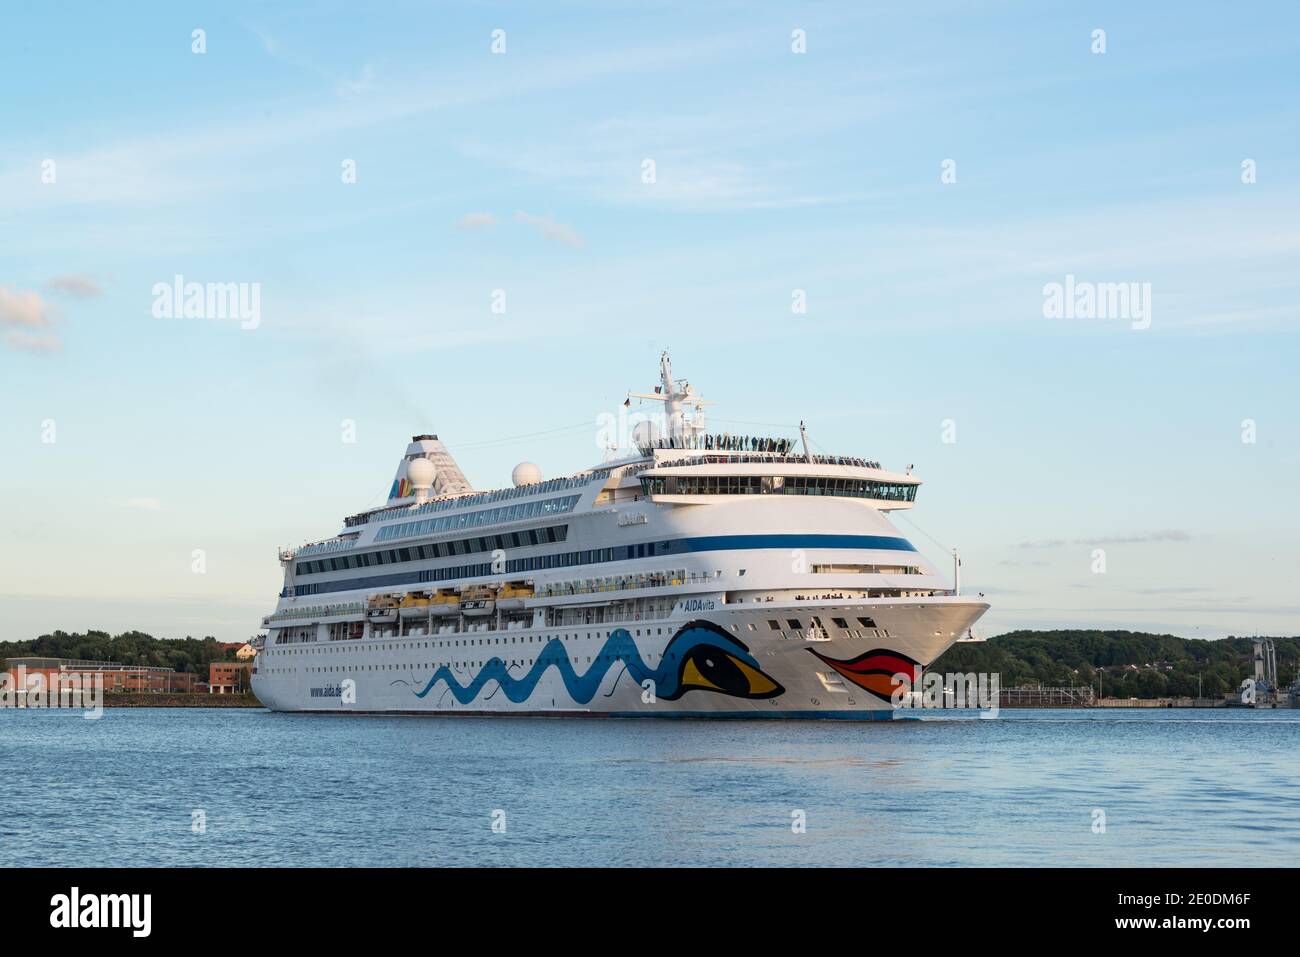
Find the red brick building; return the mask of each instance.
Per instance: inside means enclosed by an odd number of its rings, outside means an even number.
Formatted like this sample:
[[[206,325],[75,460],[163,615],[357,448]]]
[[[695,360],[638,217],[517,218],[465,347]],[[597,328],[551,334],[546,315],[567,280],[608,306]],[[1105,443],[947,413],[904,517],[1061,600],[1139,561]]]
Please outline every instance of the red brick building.
[[[249,678],[252,668],[252,662],[211,662],[208,685],[210,693],[236,693],[249,690],[250,685]]]
[[[80,675],[83,681],[94,680],[95,675],[102,676],[104,692],[122,691],[166,693],[193,691],[197,677],[189,672],[178,672],[170,668],[127,665],[111,662],[35,657],[19,657],[6,659],[6,671],[11,675],[16,687],[22,688],[24,681],[19,681],[20,669],[24,680],[30,680],[33,675],[41,675],[46,687],[52,687],[62,675]]]

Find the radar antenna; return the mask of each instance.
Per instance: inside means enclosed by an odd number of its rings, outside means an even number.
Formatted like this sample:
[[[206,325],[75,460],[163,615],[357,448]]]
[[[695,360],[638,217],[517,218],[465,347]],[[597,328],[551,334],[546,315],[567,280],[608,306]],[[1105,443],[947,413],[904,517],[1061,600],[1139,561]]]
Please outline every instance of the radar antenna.
[[[670,354],[665,350],[660,357],[660,375],[661,383],[653,394],[628,392],[628,401],[632,398],[663,402],[666,421],[665,434],[673,438],[693,438],[705,432],[704,406],[710,403],[697,394],[686,379],[673,380]]]

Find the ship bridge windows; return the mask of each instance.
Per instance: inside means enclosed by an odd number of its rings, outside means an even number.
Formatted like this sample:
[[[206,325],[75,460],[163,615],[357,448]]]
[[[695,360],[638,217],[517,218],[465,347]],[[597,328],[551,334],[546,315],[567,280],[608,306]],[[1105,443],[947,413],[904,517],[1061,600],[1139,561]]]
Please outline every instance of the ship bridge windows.
[[[645,495],[703,495],[770,494],[809,495],[864,498],[889,501],[914,502],[918,485],[911,483],[892,483],[873,480],[828,477],[727,475],[721,476],[685,475],[681,476],[644,476],[640,479]]]
[[[814,564],[811,568],[811,572],[815,574],[868,574],[893,575],[914,575],[925,574],[919,566],[903,565],[892,565],[849,563],[837,563],[835,564]]]

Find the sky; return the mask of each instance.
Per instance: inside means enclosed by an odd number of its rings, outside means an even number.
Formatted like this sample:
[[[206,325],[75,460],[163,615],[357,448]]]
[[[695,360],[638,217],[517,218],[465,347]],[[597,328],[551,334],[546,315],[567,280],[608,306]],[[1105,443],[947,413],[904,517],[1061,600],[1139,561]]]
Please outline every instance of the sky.
[[[914,511],[893,513],[899,528],[945,571],[959,548],[965,589],[992,603],[978,633],[1025,628],[1128,628],[1197,637],[1296,633],[1300,614],[1300,384],[1300,9],[1293,4],[986,3],[866,4],[832,3],[138,3],[125,8],[89,3],[7,5],[0,47],[0,641],[89,628],[238,640],[256,633],[282,582],[276,549],[334,535],[343,516],[382,502],[410,435],[439,433],[477,488],[502,487],[523,459],[555,477],[599,463],[600,418],[655,383],[659,351],[709,400],[714,430],[792,436],[802,419],[817,450],[871,458],[924,479]],[[200,284],[237,284],[249,309],[239,319],[166,308],[174,277]],[[1134,283],[1131,300],[1100,315],[1052,312],[1048,289]]]

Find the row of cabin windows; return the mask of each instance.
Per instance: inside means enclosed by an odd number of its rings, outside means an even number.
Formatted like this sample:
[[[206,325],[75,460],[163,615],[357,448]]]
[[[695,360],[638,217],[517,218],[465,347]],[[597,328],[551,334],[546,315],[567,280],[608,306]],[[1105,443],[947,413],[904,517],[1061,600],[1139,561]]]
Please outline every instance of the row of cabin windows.
[[[874,629],[878,627],[872,618],[859,616],[857,620],[862,627]],[[846,630],[849,626],[847,620],[841,617],[833,617],[832,620],[836,627]],[[768,627],[775,632],[783,629],[779,619],[768,619]],[[798,619],[788,619],[787,623],[790,630],[800,630],[803,626]]]
[[[536,635],[500,636],[476,639],[452,638],[443,639],[446,648],[453,648],[500,644],[546,643],[555,640],[567,641],[592,640],[593,634],[586,631],[585,636],[580,633],[553,635]],[[436,647],[442,642],[424,640],[388,642],[366,646],[366,650],[385,652]],[[325,646],[320,648],[286,649],[266,650],[267,656],[331,653],[352,653],[355,649],[349,646]],[[872,617],[858,616],[857,620],[863,628],[879,628]],[[648,627],[644,629],[645,637],[657,636],[663,637],[665,629],[661,627],[653,629]],[[831,618],[837,628],[846,629],[850,627],[848,621],[840,616]],[[799,630],[804,627],[799,619],[786,619],[789,630]],[[771,630],[780,631],[783,627],[778,619],[770,619],[766,621]],[[599,630],[593,635],[596,640],[610,637],[612,632],[607,630],[602,634]],[[634,633],[637,638],[641,638],[643,629],[637,628]],[[738,631],[737,625],[731,625],[732,631]],[[753,631],[756,627],[751,623],[748,628]]]
[[[515,635],[486,638],[445,638],[447,648],[468,648],[472,645],[496,645],[531,644],[535,641],[545,642],[550,641],[581,641],[583,636],[576,632],[570,635]],[[384,651],[437,647],[440,642],[418,641],[401,641],[394,644],[370,645],[368,649]],[[271,655],[288,654],[321,654],[321,649],[286,649],[267,652]],[[804,624],[798,618],[787,618],[784,625],[792,631],[800,631]],[[864,628],[879,628],[874,619],[859,614],[858,622]],[[335,648],[324,648],[325,654],[349,654],[353,649],[346,646]],[[778,619],[769,618],[766,626],[778,633],[783,627]],[[836,628],[849,628],[848,618],[831,618]],[[654,628],[653,634],[663,638],[663,628]],[[651,628],[645,628],[646,638],[651,637]],[[636,637],[641,638],[641,628],[636,628]],[[601,632],[595,632],[595,638],[602,638]],[[586,632],[586,639],[591,640],[591,632]],[[607,631],[602,637],[608,638],[612,633]],[[754,631],[754,624],[749,624],[750,631]],[[736,625],[732,625],[732,631],[737,631]]]
[[[547,642],[555,640],[570,641],[581,641],[584,637],[582,633],[575,634],[502,636],[478,639],[443,639],[448,647],[464,647],[501,644]],[[363,646],[366,651],[390,652],[395,651],[437,647],[438,641],[410,641],[386,642]],[[350,653],[356,650],[356,646],[326,646],[310,649],[289,649],[269,650],[263,653],[271,656],[303,654],[338,653]],[[664,636],[664,627],[653,629],[646,627],[644,631],[646,637],[651,637],[652,633],[660,637]],[[613,632],[607,630],[602,634],[598,630],[594,635],[595,640],[610,638]],[[642,637],[642,628],[635,630],[635,637]],[[593,639],[593,633],[586,632],[585,637],[588,641]]]
[[[371,551],[296,563],[297,575],[306,575],[469,554],[562,542],[567,538],[568,525],[555,525],[506,533],[376,551]]]
[[[572,511],[581,496],[574,495],[506,506],[456,515],[388,525],[380,529],[375,541],[382,541],[474,527],[520,521],[540,516]]]
[[[610,475],[607,469],[586,474],[567,478],[549,480],[539,484],[503,489],[429,502],[416,506],[400,506],[352,516],[347,519],[347,525],[364,524],[452,509],[456,509],[508,499],[560,490],[583,487],[596,481],[605,481]]]
[[[640,479],[644,494],[710,495],[731,494],[786,494],[865,498],[890,501],[911,502],[915,500],[917,485],[909,483],[891,483],[868,480],[837,478],[793,476],[748,476],[744,475],[706,476],[689,475],[685,476],[644,477]]]
[[[390,585],[430,583],[465,578],[474,578],[616,561],[627,546],[620,546],[561,553],[557,553],[507,560],[503,563],[487,562],[449,566],[390,576],[335,580],[315,583],[295,584],[293,593],[299,597],[329,592]]]

